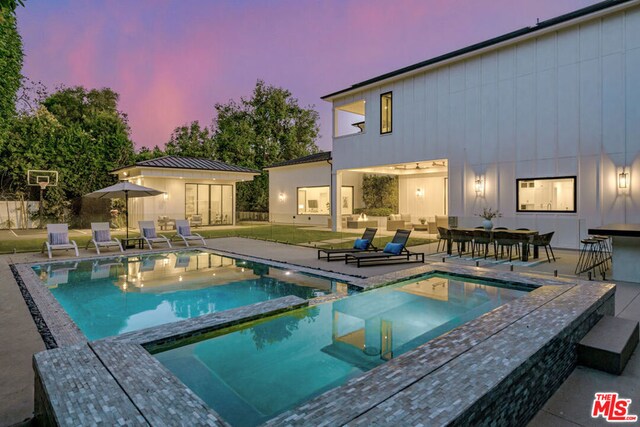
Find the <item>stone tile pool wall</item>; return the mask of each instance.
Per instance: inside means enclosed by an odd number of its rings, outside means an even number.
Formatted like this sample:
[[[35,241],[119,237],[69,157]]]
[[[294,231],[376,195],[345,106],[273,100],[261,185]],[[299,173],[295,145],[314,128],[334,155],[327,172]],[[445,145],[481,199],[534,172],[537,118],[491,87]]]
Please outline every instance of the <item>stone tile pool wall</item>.
[[[529,420],[572,370],[576,363],[575,344],[604,315],[613,313],[615,286],[540,277],[458,266],[430,265],[376,278],[353,281],[363,287],[377,287],[383,283],[435,271],[516,283],[527,283],[541,287],[521,298],[473,320],[314,399],[269,421],[268,425],[330,425],[411,424],[421,422],[427,425],[469,425],[490,419],[503,424],[522,424]],[[82,411],[87,420],[97,415],[80,402],[97,402],[114,393],[110,402],[121,402],[129,398],[135,410],[127,415],[134,425],[141,415],[147,424],[160,419],[169,425],[177,413],[186,418],[197,411],[203,418],[194,418],[192,425],[226,425],[224,421],[195,395],[144,350],[201,331],[202,327],[207,331],[299,306],[309,302],[272,300],[250,313],[225,314],[224,319],[212,317],[195,324],[196,319],[176,323],[164,334],[160,327],[71,347],[37,354],[34,358],[37,385],[36,408],[42,420],[55,420],[61,425],[76,425]],[[64,352],[81,352],[87,355],[76,371],[66,365]],[[119,387],[106,390],[90,388],[97,371],[105,378],[105,386],[114,381]],[[138,379],[148,386],[147,393],[140,394],[136,384],[138,376],[157,378],[157,382]],[[144,413],[153,401],[158,412]],[[109,354],[123,354],[117,364]],[[175,402],[162,406],[168,395]],[[125,375],[127,381],[118,380],[119,375]],[[84,365],[94,368],[85,372]],[[131,407],[125,403],[117,408]]]

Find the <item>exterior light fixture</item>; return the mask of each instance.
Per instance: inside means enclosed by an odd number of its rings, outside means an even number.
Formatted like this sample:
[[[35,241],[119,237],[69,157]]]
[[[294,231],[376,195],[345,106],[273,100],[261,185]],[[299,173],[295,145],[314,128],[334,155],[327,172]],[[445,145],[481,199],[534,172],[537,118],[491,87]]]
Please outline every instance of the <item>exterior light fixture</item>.
[[[279,201],[281,202],[285,202],[286,200],[286,194],[284,192],[280,192],[282,193],[279,193]]]
[[[424,190],[421,188],[417,188],[416,191],[416,197],[423,197],[424,195]]]
[[[478,176],[475,181],[475,191],[477,196],[478,196],[484,193],[484,183],[483,179],[479,176]]]
[[[618,188],[623,189],[624,189],[628,188],[629,182],[629,173],[627,173],[624,167],[622,171],[618,176]]]
[[[163,195],[163,199],[166,201],[168,198],[168,193],[164,193]]]
[[[128,173],[127,172],[123,172],[123,176],[126,177],[128,176]]]

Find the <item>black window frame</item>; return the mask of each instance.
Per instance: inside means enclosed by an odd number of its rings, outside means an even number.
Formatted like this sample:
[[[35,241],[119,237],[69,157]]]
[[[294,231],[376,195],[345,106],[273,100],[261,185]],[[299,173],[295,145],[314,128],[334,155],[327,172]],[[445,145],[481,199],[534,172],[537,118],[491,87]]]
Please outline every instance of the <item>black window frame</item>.
[[[380,134],[383,135],[392,133],[393,129],[393,91],[388,91],[380,94]],[[383,131],[383,97],[387,96],[389,95],[390,102],[389,123],[389,131]]]
[[[573,214],[577,213],[577,195],[578,191],[577,186],[577,175],[572,175],[568,176],[537,177],[529,178],[516,178],[516,213],[551,213],[556,214],[560,213],[569,214]],[[573,210],[524,210],[520,209],[520,183],[524,181],[557,180],[561,180],[564,179],[573,179]]]

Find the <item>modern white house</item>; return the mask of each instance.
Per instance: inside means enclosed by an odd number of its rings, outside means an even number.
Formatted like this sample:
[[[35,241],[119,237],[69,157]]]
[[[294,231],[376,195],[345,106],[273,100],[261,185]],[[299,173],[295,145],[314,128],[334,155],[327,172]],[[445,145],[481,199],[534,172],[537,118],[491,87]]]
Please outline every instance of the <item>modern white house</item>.
[[[111,171],[120,180],[127,181],[164,192],[161,196],[129,199],[129,227],[137,227],[139,220],[153,220],[162,228],[175,226],[175,219],[187,219],[194,225],[235,225],[235,204],[236,182],[250,181],[260,172],[247,168],[228,164],[215,160],[173,156],[165,156],[143,161]]]
[[[333,144],[330,167],[307,174],[314,163],[299,163],[270,170],[273,213],[291,215],[300,197],[285,205],[297,187],[330,186],[332,218],[343,217],[343,187],[354,185],[353,205],[359,206],[356,175],[378,174],[398,177],[398,214],[410,215],[412,224],[420,217],[443,215],[456,217],[460,226],[480,226],[481,219],[476,216],[485,206],[500,210],[503,216],[495,222],[499,225],[556,232],[554,245],[575,249],[590,227],[611,223],[640,223],[640,0],[621,0],[604,2],[352,85],[321,98],[333,104]],[[333,221],[332,228],[341,229],[343,221]]]

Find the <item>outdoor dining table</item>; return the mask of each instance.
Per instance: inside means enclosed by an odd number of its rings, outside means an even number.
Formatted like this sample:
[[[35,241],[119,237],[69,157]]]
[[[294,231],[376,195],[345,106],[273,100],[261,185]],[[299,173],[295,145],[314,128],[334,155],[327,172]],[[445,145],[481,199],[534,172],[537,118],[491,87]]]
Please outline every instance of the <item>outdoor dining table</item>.
[[[486,230],[471,228],[461,228],[459,227],[455,228],[447,228],[448,231],[453,230],[473,232],[480,231],[484,231],[491,234],[492,240],[497,233],[508,233],[522,235],[522,244],[523,242],[521,253],[521,260],[525,262],[529,259],[529,243],[533,241],[533,237],[539,234],[539,231],[535,230],[520,230],[510,229],[490,230]],[[447,236],[447,254],[451,255],[452,253],[453,244],[450,233]],[[537,246],[534,246],[533,254],[533,258],[536,259],[539,257],[539,251]],[[463,250],[465,250],[463,245]]]

